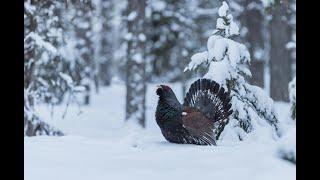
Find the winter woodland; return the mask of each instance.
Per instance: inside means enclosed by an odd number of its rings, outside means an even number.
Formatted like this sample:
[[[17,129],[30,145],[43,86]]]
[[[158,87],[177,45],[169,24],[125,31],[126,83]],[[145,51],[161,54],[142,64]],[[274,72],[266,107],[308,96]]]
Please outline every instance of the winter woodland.
[[[24,0],[24,131],[25,179],[30,180],[50,179],[54,180],[121,179],[192,179],[196,178],[227,179],[295,179],[296,161],[296,0],[86,0]],[[156,85],[163,84],[171,86],[181,104],[192,82],[200,78],[213,79],[230,94],[233,112],[226,122],[223,130],[217,126],[213,132],[218,144],[214,146],[202,146],[170,143],[165,140],[155,120],[155,113],[157,105]]]

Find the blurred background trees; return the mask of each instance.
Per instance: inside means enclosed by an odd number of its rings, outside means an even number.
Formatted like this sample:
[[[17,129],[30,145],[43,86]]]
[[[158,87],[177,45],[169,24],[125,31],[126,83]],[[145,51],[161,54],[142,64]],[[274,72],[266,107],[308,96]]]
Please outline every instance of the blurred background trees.
[[[146,40],[145,29],[146,24],[145,17],[146,0],[129,0],[126,11],[127,16],[126,20],[127,24],[126,53],[126,85],[127,89],[126,102],[126,121],[137,121],[137,123],[143,127],[145,127],[145,105],[146,83],[146,75],[145,70],[146,62],[145,58],[146,58],[145,42]]]
[[[112,83],[112,79],[119,79],[126,83],[127,88],[126,119],[133,119],[144,127],[145,94],[148,83],[180,82],[185,92],[188,79],[198,77],[206,72],[200,70],[197,72],[199,76],[183,73],[184,69],[192,54],[205,50],[203,46],[215,27],[218,11],[221,1],[215,0],[120,0],[24,0],[24,51],[25,135],[33,135],[37,133],[54,134],[60,133],[45,126],[34,110],[34,106],[38,103],[43,103],[51,105],[74,103],[81,105],[90,105],[90,94],[99,92],[99,88],[108,86]],[[251,57],[251,70],[253,77],[248,81],[265,89],[275,101],[289,101],[288,84],[295,76],[295,0],[227,0],[235,20],[242,28],[237,41],[243,43],[248,47]]]

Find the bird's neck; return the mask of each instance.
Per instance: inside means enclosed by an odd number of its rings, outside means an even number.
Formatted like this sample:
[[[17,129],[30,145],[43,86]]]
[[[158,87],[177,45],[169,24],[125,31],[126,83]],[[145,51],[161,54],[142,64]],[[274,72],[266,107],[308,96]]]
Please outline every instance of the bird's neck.
[[[160,97],[158,103],[158,105],[156,111],[156,121],[159,126],[160,126],[161,130],[166,127],[165,124],[171,124],[172,127],[172,123],[175,124],[181,124],[180,120],[181,122],[182,107],[178,100],[175,102],[172,100],[165,99]],[[178,106],[177,104],[178,102]]]
[[[182,106],[177,99],[171,99],[173,98],[168,99],[162,98],[160,96],[158,103],[158,108],[157,110],[161,112],[167,112],[169,116],[174,116],[181,115],[182,111]]]
[[[160,96],[159,97],[159,103],[163,104],[164,105],[172,106],[174,108],[178,110],[180,110],[181,106],[181,105],[177,98],[174,94],[169,95],[171,96],[164,96],[166,97]]]

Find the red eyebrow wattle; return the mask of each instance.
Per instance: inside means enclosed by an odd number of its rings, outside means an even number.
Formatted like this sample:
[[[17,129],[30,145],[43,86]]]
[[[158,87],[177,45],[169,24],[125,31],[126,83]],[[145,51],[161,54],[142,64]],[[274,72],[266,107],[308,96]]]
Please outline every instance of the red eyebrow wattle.
[[[166,90],[170,90],[170,87],[164,85],[163,88]]]

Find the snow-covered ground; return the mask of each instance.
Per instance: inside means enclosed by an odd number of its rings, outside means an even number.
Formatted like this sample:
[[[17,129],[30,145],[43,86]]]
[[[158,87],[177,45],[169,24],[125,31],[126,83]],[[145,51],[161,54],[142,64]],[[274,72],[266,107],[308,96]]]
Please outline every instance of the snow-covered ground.
[[[224,180],[274,180],[295,179],[296,166],[279,158],[277,154],[277,142],[242,142],[230,144],[219,143],[218,146],[204,146],[171,144],[164,140],[154,118],[154,114],[157,103],[157,97],[155,93],[155,85],[148,85],[147,102],[147,128],[141,132],[133,129],[124,123],[125,89],[122,84],[116,84],[111,87],[102,89],[98,95],[94,95],[90,106],[81,108],[83,112],[78,116],[78,106],[70,106],[65,119],[61,119],[65,106],[55,107],[54,116],[50,117],[50,108],[45,106],[38,107],[38,113],[50,123],[64,132],[67,136],[57,137],[40,136],[24,138],[25,172],[25,180],[118,180],[137,179],[141,180],[158,179],[202,179],[206,178]],[[277,110],[281,119],[285,121],[289,108],[287,103],[276,103]],[[182,100],[180,86],[176,84],[172,86],[180,101]]]

